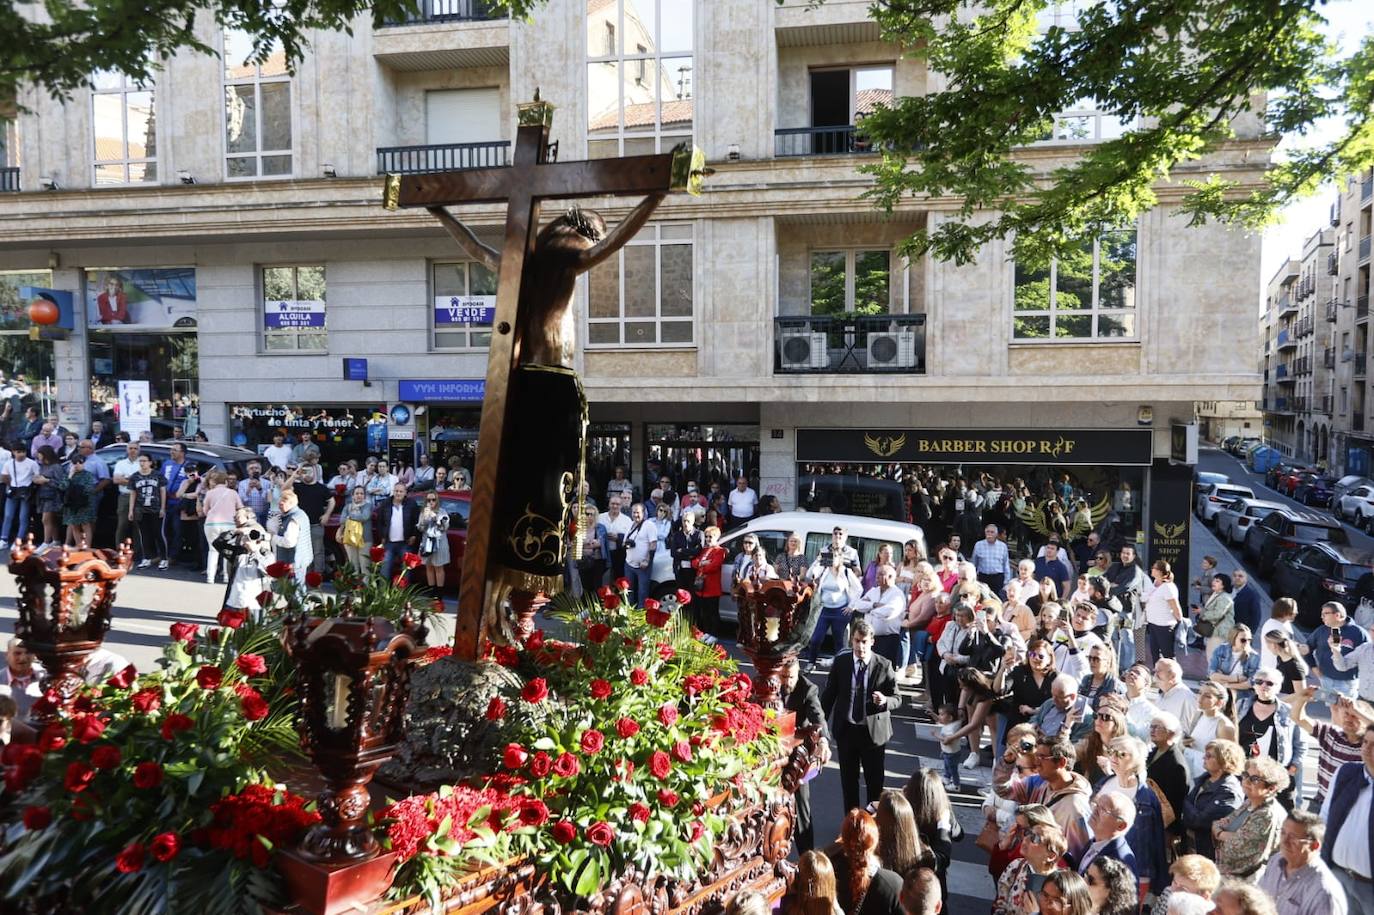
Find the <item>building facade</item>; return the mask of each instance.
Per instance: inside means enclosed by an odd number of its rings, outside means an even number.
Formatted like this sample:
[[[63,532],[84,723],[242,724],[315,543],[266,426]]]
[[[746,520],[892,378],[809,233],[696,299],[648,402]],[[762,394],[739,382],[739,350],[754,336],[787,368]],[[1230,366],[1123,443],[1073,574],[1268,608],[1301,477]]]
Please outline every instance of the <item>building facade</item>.
[[[1371,339],[1369,324],[1371,231],[1374,208],[1374,169],[1341,182],[1339,196],[1332,206],[1331,223],[1336,240],[1326,264],[1334,286],[1332,297],[1325,305],[1326,318],[1334,325],[1339,356],[1335,378],[1335,410],[1332,455],[1342,473],[1369,474],[1374,468],[1374,422],[1371,418],[1367,371]]]
[[[247,64],[244,40],[198,19],[198,36],[225,56],[177,55],[148,87],[106,74],[64,104],[32,91],[11,130],[12,193],[0,194],[0,271],[77,295],[77,332],[48,346],[64,416],[116,419],[120,381],[147,380],[157,429],[192,423],[215,440],[257,445],[276,428],[311,431],[333,457],[393,446],[471,462],[496,278],[462,256],[428,213],[381,209],[381,174],[505,163],[514,133],[514,104],[540,93],[558,106],[552,134],[561,160],[663,151],[686,139],[701,147],[716,169],[702,198],[670,197],[630,245],[581,281],[575,298],[579,369],[591,403],[589,470],[595,487],[620,463],[640,486],[661,473],[705,481],[743,473],[784,506],[859,510],[844,485],[905,463],[950,464],[1042,485],[1068,472],[1094,500],[1111,500],[1133,533],[1168,532],[1187,509],[1187,469],[1168,464],[1168,423],[1193,419],[1195,401],[1256,401],[1261,379],[1236,328],[1254,328],[1260,239],[1222,225],[1188,226],[1178,217],[1182,183],[1160,186],[1158,208],[1090,243],[1075,260],[1040,272],[1019,268],[999,241],[968,265],[902,258],[901,239],[954,216],[957,200],[906,200],[887,218],[860,199],[872,153],[856,122],[874,103],[940,88],[941,77],[881,38],[863,0],[695,3],[660,0],[553,0],[527,23],[491,18],[476,0],[427,1],[415,21],[314,37],[309,57],[291,74],[277,55]],[[1020,154],[1045,171],[1128,126],[1087,109],[1064,113],[1047,139]],[[1256,124],[1237,124],[1237,138],[1208,160],[1180,168],[1257,181],[1271,149]],[[491,243],[499,236],[503,208],[477,204],[454,212]],[[585,201],[614,222],[635,205],[633,199]],[[367,359],[367,380],[344,380],[343,358]],[[398,403],[414,418],[404,424],[386,421]]]

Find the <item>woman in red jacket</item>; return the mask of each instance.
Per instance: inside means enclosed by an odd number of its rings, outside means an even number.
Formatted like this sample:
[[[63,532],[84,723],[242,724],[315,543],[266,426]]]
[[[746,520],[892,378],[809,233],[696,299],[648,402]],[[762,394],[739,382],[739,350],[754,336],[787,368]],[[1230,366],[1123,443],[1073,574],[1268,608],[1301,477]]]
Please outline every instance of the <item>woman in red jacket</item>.
[[[696,624],[701,630],[714,636],[718,635],[720,625],[719,610],[719,601],[722,594],[721,585],[721,570],[727,555],[726,550],[717,544],[722,533],[719,528],[713,525],[703,530],[704,546],[702,551],[691,561],[695,576],[693,605],[696,609]]]

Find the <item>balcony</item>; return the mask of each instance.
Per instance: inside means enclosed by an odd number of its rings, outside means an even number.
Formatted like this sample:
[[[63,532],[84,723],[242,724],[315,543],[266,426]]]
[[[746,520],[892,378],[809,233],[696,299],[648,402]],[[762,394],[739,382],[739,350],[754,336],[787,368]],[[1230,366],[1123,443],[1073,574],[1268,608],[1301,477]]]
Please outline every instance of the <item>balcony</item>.
[[[899,315],[778,316],[774,322],[775,374],[923,374],[926,370],[926,315]]]
[[[1328,415],[1332,415],[1333,399],[1332,395],[1323,395],[1320,399],[1320,412]]]
[[[1275,370],[1275,377],[1278,381],[1291,383],[1294,379],[1290,376],[1290,369],[1288,364],[1280,363]]]
[[[1311,360],[1309,356],[1302,356],[1293,361],[1293,371],[1294,375],[1309,375],[1312,371]]]
[[[400,18],[385,20],[382,25],[386,27],[431,23],[486,21],[503,18],[505,14],[481,0],[420,0],[417,10]]]
[[[1273,412],[1291,412],[1289,399],[1284,397],[1279,397],[1272,400],[1270,408]]]
[[[1334,298],[1325,303],[1325,319],[1326,323],[1336,323],[1338,319],[1339,302]]]
[[[1361,263],[1368,261],[1371,253],[1371,235],[1365,235],[1360,239],[1358,249],[1358,261]]]
[[[1335,367],[1335,351],[1334,347],[1326,347],[1323,352],[1323,367],[1330,369]]]
[[[1279,299],[1278,306],[1278,317],[1281,318],[1288,314],[1296,312],[1298,307],[1297,302],[1292,299],[1287,293]]]
[[[1366,375],[1366,371],[1367,353],[1356,353],[1354,360],[1354,377],[1362,377]]]
[[[20,189],[19,183],[20,175],[20,171],[19,167],[4,167],[0,169],[0,192],[18,192]]]
[[[1327,274],[1331,276],[1338,276],[1340,271],[1339,264],[1339,255],[1335,252],[1328,254],[1327,263]]]
[[[1280,351],[1297,347],[1297,341],[1295,336],[1290,335],[1289,331],[1285,329],[1280,331],[1277,337],[1276,344],[1276,349]]]
[[[1367,294],[1362,296],[1357,297],[1356,306],[1356,316],[1357,320],[1367,318],[1369,314],[1369,297]]]
[[[509,166],[510,141],[489,141],[491,142],[377,148],[377,174],[416,174],[490,167]]]
[[[1297,338],[1301,338],[1311,334],[1314,328],[1313,318],[1309,315],[1301,318],[1295,323],[1294,333]]]
[[[1374,197],[1374,175],[1370,175],[1362,179],[1361,184],[1361,203],[1369,201]]]
[[[510,59],[510,19],[483,0],[419,0],[417,12],[383,22],[383,27],[374,30],[372,38],[373,56],[381,64],[394,71],[438,71],[480,67],[508,68]]]
[[[871,144],[861,136],[856,136],[856,128],[852,126],[785,128],[775,130],[775,157],[791,157],[837,155],[872,152]]]
[[[1304,395],[1293,398],[1293,410],[1296,412],[1310,412],[1310,398]]]

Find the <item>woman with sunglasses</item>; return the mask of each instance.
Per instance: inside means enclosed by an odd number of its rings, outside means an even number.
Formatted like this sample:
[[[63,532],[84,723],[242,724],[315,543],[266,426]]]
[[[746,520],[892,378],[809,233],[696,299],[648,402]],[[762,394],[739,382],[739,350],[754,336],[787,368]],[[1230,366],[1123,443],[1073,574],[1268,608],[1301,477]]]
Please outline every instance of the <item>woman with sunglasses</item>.
[[[1096,785],[1093,794],[1094,798],[1105,792],[1119,793],[1134,804],[1137,812],[1135,821],[1126,835],[1126,840],[1135,856],[1142,899],[1152,887],[1162,887],[1167,883],[1165,865],[1165,834],[1161,804],[1147,781],[1146,750],[1145,742],[1127,735],[1110,741],[1106,756],[1113,774]]]
[[[1251,879],[1278,848],[1282,827],[1286,814],[1277,796],[1289,787],[1290,779],[1287,770],[1276,761],[1265,755],[1248,760],[1241,782],[1245,802],[1237,811],[1213,824],[1212,833],[1216,846],[1216,863],[1223,876]]]
[[[1092,905],[1092,915],[1136,915],[1140,907],[1137,892],[1137,879],[1127,866],[1117,859],[1098,856],[1089,866],[1084,878]]]
[[[425,494],[422,510],[416,523],[420,538],[419,552],[423,560],[428,584],[433,591],[436,599],[441,602],[447,564],[451,561],[447,534],[450,524],[450,514],[443,509],[437,491]]]
[[[996,897],[992,906],[992,915],[1025,915],[1039,911],[1037,895],[1046,878],[1063,867],[1061,859],[1067,849],[1067,841],[1063,832],[1057,825],[1035,824],[1022,835],[1020,847],[1021,858],[1011,862],[999,879]]]
[[[938,559],[940,564],[937,573],[944,591],[951,592],[960,580],[960,567],[958,553],[947,545],[942,545],[937,552]]]
[[[1213,740],[1220,739],[1234,741],[1238,733],[1235,723],[1225,715],[1224,710],[1230,699],[1230,693],[1226,688],[1215,682],[1206,681],[1199,686],[1197,702],[1199,713],[1191,728],[1182,740],[1191,778],[1196,779],[1204,773],[1204,750]]]
[[[1076,769],[1093,785],[1113,775],[1107,755],[1107,747],[1118,737],[1129,736],[1125,715],[1120,709],[1104,706],[1096,711],[1091,732],[1076,747]]]
[[[1033,638],[1027,642],[1024,663],[1016,663],[1015,645],[1008,647],[1007,656],[1010,660],[1004,659],[1004,668],[1011,664],[1010,674],[1004,677],[1005,688],[1011,693],[999,706],[1007,728],[1027,722],[1044,703],[1052,698],[1052,684],[1058,673],[1054,661],[1054,653],[1048,642],[1039,638]]]
[[[1209,651],[1208,680],[1231,691],[1249,691],[1250,682],[1261,665],[1261,654],[1253,645],[1253,634],[1246,624],[1236,624],[1230,631],[1226,642]]]
[[[1239,778],[1245,764],[1245,757],[1240,745],[1231,740],[1217,739],[1207,744],[1203,756],[1204,774],[1198,777],[1184,802],[1182,820],[1193,851],[1208,858],[1215,857],[1215,846],[1212,836],[1212,825],[1230,816],[1244,804],[1245,800]]]
[[[1252,690],[1238,699],[1236,703],[1238,742],[1250,757],[1266,757],[1278,763],[1290,776],[1279,790],[1285,805],[1291,804],[1291,777],[1297,773],[1304,749],[1302,734],[1289,706],[1277,699],[1282,677],[1276,669],[1260,667],[1256,672],[1252,681]]]

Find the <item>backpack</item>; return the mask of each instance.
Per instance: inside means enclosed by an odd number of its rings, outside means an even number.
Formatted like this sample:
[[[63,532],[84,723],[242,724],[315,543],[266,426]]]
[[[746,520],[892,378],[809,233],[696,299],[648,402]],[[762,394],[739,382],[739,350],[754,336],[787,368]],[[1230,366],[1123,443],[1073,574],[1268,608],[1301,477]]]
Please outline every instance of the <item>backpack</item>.
[[[84,510],[88,506],[89,496],[86,490],[78,486],[68,485],[63,494],[63,506],[65,510],[74,511]]]

